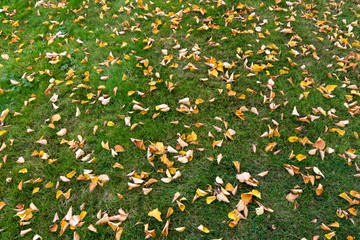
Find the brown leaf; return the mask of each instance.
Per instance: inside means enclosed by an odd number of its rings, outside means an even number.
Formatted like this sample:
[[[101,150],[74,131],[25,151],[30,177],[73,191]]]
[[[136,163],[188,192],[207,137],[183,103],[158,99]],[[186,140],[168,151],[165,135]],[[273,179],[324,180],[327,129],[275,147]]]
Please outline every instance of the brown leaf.
[[[296,194],[289,193],[286,197],[287,200],[291,202],[294,202],[296,198],[297,199],[299,196],[300,195]]]

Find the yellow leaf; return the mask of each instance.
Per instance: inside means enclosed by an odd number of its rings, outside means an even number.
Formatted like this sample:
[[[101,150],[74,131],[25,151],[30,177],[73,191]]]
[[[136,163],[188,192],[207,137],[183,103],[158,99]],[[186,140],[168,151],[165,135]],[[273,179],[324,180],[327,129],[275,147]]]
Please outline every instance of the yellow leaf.
[[[0,204],[0,210],[5,206],[7,205],[5,203],[1,201]]]
[[[333,236],[334,237],[336,232],[334,231],[328,234],[325,234],[325,237],[330,240]]]
[[[302,154],[298,154],[297,156],[296,154],[296,159],[299,161],[301,161],[307,158],[306,157],[306,156]]]
[[[34,194],[38,192],[40,188],[38,187],[37,187],[33,189],[32,194]]]
[[[56,199],[58,199],[62,194],[63,196],[63,192],[60,190],[59,189],[56,193]]]
[[[173,208],[169,207],[167,213],[166,218],[168,218],[172,215],[174,211]]]
[[[216,69],[212,69],[214,70],[210,71],[210,74],[216,77],[218,77],[218,71]]]
[[[0,123],[4,123],[6,117],[9,113],[10,112],[9,109],[5,109],[5,110],[1,112],[0,117]],[[1,90],[2,90],[0,86],[0,92],[1,94]]]
[[[330,129],[330,132],[337,132],[339,136],[341,136],[345,134],[345,130],[342,130],[337,128],[334,128]]]
[[[109,148],[109,143],[108,142],[104,143],[102,140],[101,145],[102,147],[107,150],[111,150]]]
[[[196,195],[202,196],[206,196],[208,193],[198,188],[196,192],[198,194]]]
[[[146,59],[144,61],[144,66],[147,67],[148,67],[149,63],[149,61],[150,60]]]
[[[340,226],[338,222],[334,222],[334,223],[328,225],[328,227],[335,227],[339,228]]]
[[[248,193],[243,193],[242,195],[241,193],[241,198],[243,201],[245,205],[246,205],[252,201],[252,194]]]
[[[216,200],[216,197],[214,196],[209,196],[209,198],[208,196],[206,200],[207,204],[209,204],[215,200]]]
[[[7,132],[6,130],[1,130],[0,132],[0,136],[1,136]]]
[[[276,142],[271,142],[273,143],[269,143],[265,148],[265,151],[268,152],[268,151],[272,151],[277,144]]]
[[[192,132],[189,136],[188,134],[186,141],[188,142],[192,141],[196,141],[197,139],[197,134],[194,132]]]
[[[253,189],[250,193],[251,194],[254,196],[258,197],[257,198],[261,199],[261,193],[257,190]]]
[[[161,212],[157,209],[159,208],[157,208],[153,210],[148,213],[148,217],[149,216],[156,218],[158,221],[162,222],[161,216]]]
[[[354,208],[349,208],[348,210],[352,215],[356,216],[357,214],[357,210]]]
[[[179,232],[183,232],[185,229],[185,227],[178,227],[180,228],[175,228],[175,230]]]
[[[112,121],[108,121],[107,123],[108,124],[106,125],[111,127],[115,125]]]
[[[209,229],[208,229],[202,225],[201,225],[197,227],[199,228],[198,229],[203,232],[208,233],[210,232]]]
[[[203,103],[205,101],[202,99],[196,99],[195,104],[198,104],[196,105]]]
[[[24,169],[19,170],[19,173],[27,173],[27,171],[28,173],[27,168],[22,168]]]
[[[259,64],[254,64],[253,67],[253,71],[256,73],[261,72],[263,69],[263,67],[258,65]]]
[[[212,146],[213,146],[214,149],[215,147],[216,146],[221,147],[223,140],[213,140]]]
[[[338,85],[327,85],[325,88],[327,92],[327,93],[331,93],[337,86]]]
[[[61,226],[60,235],[61,237],[62,235],[66,229],[69,225],[69,224],[66,220],[62,220],[61,222]]]
[[[228,213],[228,217],[233,220],[237,222],[241,219],[241,215],[237,209],[233,210],[232,212]]]
[[[344,199],[348,201],[348,202],[352,202],[352,200],[349,196],[348,198],[347,194],[344,192],[339,195],[339,196]]]
[[[356,192],[358,191],[351,190],[350,192],[350,196],[351,195],[357,198],[360,198],[360,193]]]
[[[319,187],[315,190],[317,195],[319,196],[320,195],[323,193],[323,186],[321,183],[317,186]]]
[[[124,169],[123,165],[116,162],[113,166],[113,168],[119,168]]]
[[[176,200],[177,203],[179,208],[180,208],[181,211],[184,211],[185,209],[185,205],[180,202],[181,201]]]
[[[289,137],[288,141],[289,139],[289,142],[297,142],[298,141],[298,137],[294,136],[290,137]]]
[[[71,189],[69,189],[65,194],[64,192],[64,196],[67,200],[68,198],[69,200],[70,194]]]
[[[71,172],[66,175],[67,178],[72,178],[76,173],[75,169],[74,171]]]
[[[87,213],[86,211],[82,211],[79,216],[80,220],[83,220],[85,217]]]

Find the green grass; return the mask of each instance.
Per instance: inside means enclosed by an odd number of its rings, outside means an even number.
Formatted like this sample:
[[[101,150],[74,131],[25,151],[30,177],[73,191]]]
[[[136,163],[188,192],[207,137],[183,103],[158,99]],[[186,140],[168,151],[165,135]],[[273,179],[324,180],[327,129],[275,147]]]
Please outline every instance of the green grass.
[[[86,214],[83,226],[75,229],[81,239],[113,239],[116,233],[107,225],[95,225],[99,210],[115,216],[121,207],[129,216],[121,225],[123,229],[121,239],[145,239],[144,224],[156,230],[156,239],[311,239],[318,234],[322,240],[329,231],[321,230],[321,224],[340,223],[340,228],[330,227],[336,234],[332,239],[359,238],[358,216],[348,215],[354,222],[336,215],[337,208],[348,212],[349,205],[339,194],[360,191],[354,163],[360,164],[357,156],[348,164],[339,156],[351,148],[358,151],[360,144],[353,134],[359,131],[360,120],[357,115],[351,116],[344,104],[358,101],[358,94],[342,84],[358,86],[359,66],[341,71],[340,60],[358,52],[360,47],[341,49],[334,45],[342,35],[351,44],[356,43],[360,32],[356,22],[360,12],[358,1],[345,1],[340,7],[329,1],[316,1],[317,6],[309,10],[310,0],[290,8],[283,0],[278,6],[288,11],[269,11],[270,7],[275,8],[274,1],[241,1],[254,9],[238,13],[239,1],[225,0],[226,5],[218,6],[214,1],[177,1],[143,0],[148,9],[140,8],[136,1],[105,1],[110,10],[104,11],[99,1],[67,1],[65,8],[34,6],[36,1],[20,1],[0,0],[0,6],[8,6],[7,11],[0,12],[0,53],[9,55],[9,59],[0,58],[0,113],[6,109],[11,110],[0,130],[8,131],[0,137],[0,146],[4,142],[8,147],[0,153],[0,159],[8,158],[0,169],[0,201],[7,204],[0,212],[0,239],[20,239],[20,231],[33,228],[23,239],[32,239],[36,233],[46,239],[72,239],[74,230],[69,228],[60,236],[60,223],[56,233],[48,231],[56,212],[62,220],[71,206],[75,215],[80,215],[80,205],[84,203]],[[166,146],[176,147],[178,134],[187,134],[197,133],[197,145],[190,145],[182,150],[194,150],[193,160],[183,165],[173,157],[177,154],[168,153],[167,157],[181,173],[181,177],[169,183],[161,182],[167,168],[158,155],[154,158],[154,167],[149,164],[146,152],[136,147],[129,138],[142,139],[147,148],[151,143],[161,142]],[[248,204],[249,214],[233,228],[229,227],[228,213],[234,210],[243,193],[254,190],[261,192],[261,199],[255,199],[275,211],[257,215],[255,210],[258,206],[254,201]],[[215,201],[207,205],[206,200],[213,192],[192,202],[198,188],[205,190],[211,185],[213,190],[219,187],[214,180],[219,176],[223,181],[239,187],[236,196],[228,196],[230,203]],[[312,156],[307,152],[314,148],[311,144],[291,143],[287,140],[290,136],[307,137],[313,144],[320,136],[335,151],[322,161],[319,153]],[[142,193],[141,187],[129,190],[127,174],[133,171],[146,173],[159,181],[149,186],[154,189],[147,196]],[[86,140],[82,149],[97,159],[91,165],[75,158],[73,150],[66,144],[60,144],[61,139],[78,141],[79,135]],[[86,169],[91,169],[95,175],[107,174],[111,180],[89,192],[90,181],[75,180]],[[304,175],[316,175],[312,169],[317,166],[326,177],[315,180],[315,185],[305,184],[300,174],[290,175],[284,168],[284,164],[296,165]],[[33,202],[39,209],[29,221],[29,225],[21,226],[14,210],[19,203],[27,208]],[[209,76],[205,56],[223,62],[234,63],[234,67],[219,73],[219,77]],[[188,114],[177,111],[180,99],[190,98],[192,108],[196,99],[203,99],[197,114]],[[255,188],[238,181],[233,161],[240,161],[240,172],[248,172],[260,182]],[[249,77],[242,58],[250,49],[254,53],[247,57],[247,66],[272,63],[272,67]],[[179,50],[186,48],[190,56],[196,43],[200,49],[200,60],[196,61],[192,58],[179,59]],[[265,53],[257,53],[262,47],[276,44],[276,61],[268,61]],[[285,197],[298,185],[303,191],[296,200],[299,205],[297,210]],[[126,150],[115,157],[101,146],[101,141],[109,143],[110,149],[119,143]],[[332,93],[335,97],[329,99],[316,89],[323,85],[338,85]],[[227,84],[222,78],[226,73],[240,76],[229,82],[237,97],[227,95]],[[299,100],[304,91],[299,85],[307,77],[313,78],[314,85],[306,90],[310,95]],[[278,122],[280,137],[260,138],[263,133],[276,126],[271,120]],[[259,113],[245,112],[245,121],[234,115],[241,106],[255,107]],[[173,208],[168,237],[161,234],[169,207]],[[50,64],[45,54],[66,52],[70,55],[62,57],[57,64]],[[318,120],[309,123],[298,121],[292,112],[295,105],[301,117],[320,116]],[[264,96],[270,97],[271,91],[266,86],[270,76],[277,76],[273,90],[275,97],[264,104]],[[335,109],[337,118],[314,114],[312,109],[318,107],[326,110]],[[99,85],[105,86],[101,93],[111,96],[111,102],[104,106],[97,99]],[[225,125],[215,117],[222,118],[235,133],[233,141],[224,139]],[[58,161],[51,164],[31,153],[42,150]],[[187,200],[180,201],[187,207],[182,212],[172,200],[177,191]],[[108,59],[110,52],[122,62],[108,67],[98,64]],[[154,119],[155,105],[167,104],[171,109]],[[163,48],[173,55],[171,63],[165,66],[161,65]],[[172,15],[184,11],[177,29],[171,28]],[[210,17],[219,29],[198,30]],[[153,75],[144,75],[144,66],[137,58],[148,59]],[[133,99],[149,110],[145,115],[133,110]],[[132,130],[123,123],[122,115],[131,117],[131,124],[143,122]],[[24,184],[22,191],[17,189],[19,182],[42,177],[42,182]],[[159,208],[163,223],[148,215],[148,211]],[[285,34],[277,30],[285,28],[291,15],[293,33]],[[57,112],[62,118],[51,129],[48,120]],[[224,140],[222,147],[212,147],[213,139],[207,136],[210,130],[216,140]],[[320,33],[318,21],[329,20],[326,24],[333,28]],[[74,170],[77,174],[68,182],[62,182],[59,178]],[[58,190],[65,192],[71,189],[70,199],[55,197]],[[52,87],[49,94],[44,94],[52,78],[63,82]],[[71,84],[66,84],[67,73],[71,68],[76,72]],[[54,93],[59,95],[56,111],[49,100]],[[226,15],[234,7],[234,20],[226,25]],[[297,34],[302,40],[292,47],[286,45]],[[64,38],[57,37],[51,45],[46,39],[58,33],[66,34]],[[308,156],[302,161],[289,157],[292,152]],[[152,23],[161,20],[158,34],[152,33]],[[231,29],[250,30],[255,32],[232,35]],[[273,152],[265,152],[265,147],[272,142],[278,143]],[[194,3],[207,11],[204,15],[191,9]],[[182,68],[191,62],[199,69],[193,72]],[[151,91],[149,83],[158,80],[155,73],[161,74],[155,90]],[[344,136],[325,130],[333,128],[345,130]],[[315,190],[320,182],[324,187],[323,193],[317,197]],[[351,121],[344,128],[334,125],[341,120]],[[48,141],[47,146],[34,143],[43,136]],[[67,128],[67,134],[62,137],[55,135],[62,128]],[[166,81],[178,84],[170,93]],[[98,234],[86,229],[91,223],[97,228]],[[347,35],[348,25],[352,23],[354,36]],[[197,229],[202,223],[211,233],[202,232]],[[149,38],[153,39],[152,48],[144,49]],[[27,76],[33,73],[33,81],[21,78],[25,72]],[[255,28],[259,26],[265,38],[260,38]],[[308,49],[309,55],[301,54],[311,44],[316,50]],[[273,112],[270,108],[270,102],[280,106]],[[144,96],[135,93],[128,97],[128,91],[141,91]],[[83,81],[86,70],[90,73],[89,81]],[[21,155],[26,161],[22,164],[15,163]],[[224,155],[219,165],[215,160],[219,154]],[[111,167],[117,162],[123,165],[124,169]],[[257,174],[269,170],[268,175],[260,178]],[[19,37],[18,42],[9,43],[14,35]],[[39,74],[46,69],[50,70],[53,75]],[[44,188],[49,181],[55,184],[52,188]],[[181,234],[174,229],[179,227],[186,227]],[[103,82],[100,77],[108,74],[110,78]],[[106,126],[105,121],[112,121],[116,126]],[[25,106],[34,93],[36,99]],[[212,126],[222,127],[222,132],[217,132]],[[208,44],[209,39],[220,45],[214,46]],[[23,167],[29,171],[24,174],[18,173]],[[296,56],[290,53],[291,48],[301,55]],[[100,47],[99,42],[107,42],[107,47]],[[252,150],[252,143],[258,147],[255,154]],[[32,194],[34,187],[40,187],[39,192]],[[312,18],[304,18],[304,13],[312,14]],[[345,95],[352,95],[352,101],[347,101]],[[246,94],[245,100],[237,99],[242,94]],[[95,136],[92,132],[96,124],[98,128]],[[304,127],[299,133],[294,130],[300,126]],[[115,34],[114,28],[126,34]],[[91,100],[86,98],[90,93],[95,95]],[[59,22],[50,29],[51,21]],[[155,15],[161,9],[165,15]],[[298,65],[292,67],[289,58]],[[177,68],[170,67],[172,63],[179,64]],[[205,82],[199,81],[200,77],[209,79]],[[17,80],[19,84],[11,84],[10,80]],[[195,123],[204,123],[202,127],[196,127]],[[75,117],[77,107],[81,116]],[[320,57],[314,60],[313,51]],[[129,11],[119,12],[125,6]],[[306,64],[306,73],[300,68]],[[95,69],[104,69],[99,75]],[[83,20],[73,21],[83,15]],[[356,58],[346,61],[356,63]],[[81,62],[87,56],[89,62]],[[286,67],[288,74],[281,73]],[[62,1],[51,1],[56,5]],[[15,112],[23,114],[14,117]],[[122,80],[124,73],[128,79]],[[117,94],[112,93],[117,86]],[[57,180],[60,186],[55,189]],[[98,16],[102,11],[103,19]],[[266,19],[268,23],[260,25]],[[137,27],[142,31],[133,31]],[[180,48],[174,48],[178,42]]]

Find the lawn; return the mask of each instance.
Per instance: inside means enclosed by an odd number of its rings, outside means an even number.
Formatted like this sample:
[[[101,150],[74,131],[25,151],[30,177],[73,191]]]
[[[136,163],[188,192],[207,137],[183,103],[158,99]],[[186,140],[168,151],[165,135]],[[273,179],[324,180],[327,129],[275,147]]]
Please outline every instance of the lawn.
[[[50,0],[0,0],[0,239],[192,239],[359,239],[360,163],[358,153],[360,146],[358,135],[360,130],[359,81],[360,42],[359,37],[360,4],[358,0],[328,1],[236,0]]]

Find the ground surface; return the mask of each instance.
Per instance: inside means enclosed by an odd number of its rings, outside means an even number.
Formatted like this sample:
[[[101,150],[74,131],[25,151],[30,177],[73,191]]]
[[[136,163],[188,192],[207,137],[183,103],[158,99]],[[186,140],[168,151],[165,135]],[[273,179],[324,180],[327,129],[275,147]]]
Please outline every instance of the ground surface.
[[[360,230],[357,213],[360,194],[358,166],[359,96],[359,25],[360,9],[357,1],[234,1],[228,0],[188,1],[174,0],[93,1],[2,1],[0,12],[0,221],[0,239],[91,239],[142,239],[146,238],[173,239],[358,239]]]

